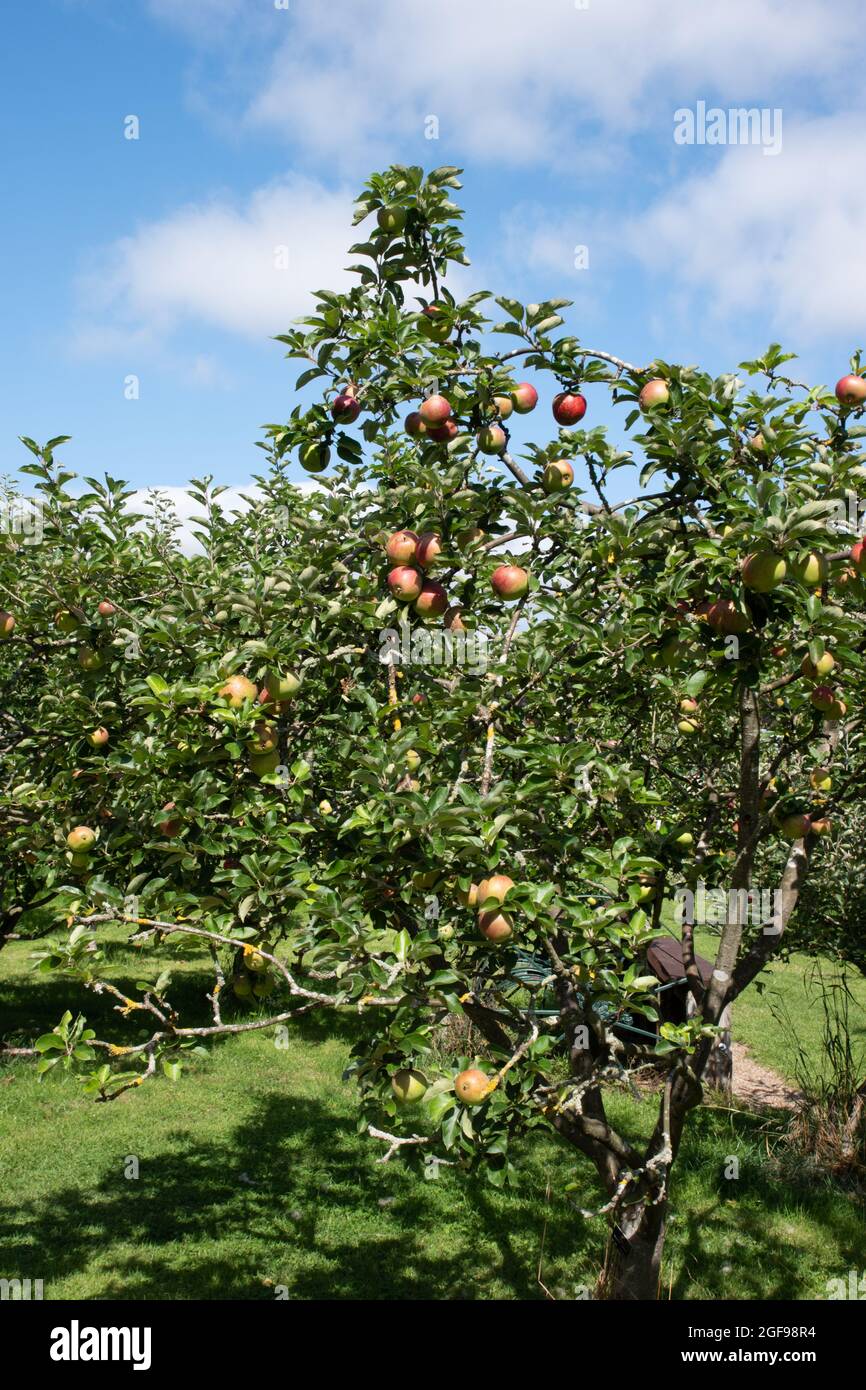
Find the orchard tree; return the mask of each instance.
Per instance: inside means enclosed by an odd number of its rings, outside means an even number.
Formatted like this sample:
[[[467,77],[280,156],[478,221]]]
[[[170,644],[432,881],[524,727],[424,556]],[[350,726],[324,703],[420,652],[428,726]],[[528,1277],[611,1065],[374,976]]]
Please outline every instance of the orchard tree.
[[[39,962],[112,999],[132,1030],[125,1045],[96,1038],[71,983],[68,1014],[37,1044],[42,1072],[72,1064],[99,1100],[180,1070],[185,1054],[232,1033],[287,1027],[309,1010],[348,1014],[358,1021],[352,1068],[364,1126],[384,1161],[408,1161],[433,1178],[444,1164],[481,1171],[499,1187],[516,1179],[515,1139],[544,1125],[596,1169],[600,1193],[595,1214],[610,1230],[597,1295],[623,1299],[656,1297],[674,1166],[686,1122],[718,1068],[726,1011],[783,945],[809,870],[860,801],[863,573],[855,516],[866,383],[856,356],[834,393],[790,379],[779,347],[719,378],[661,360],[639,367],[563,332],[565,299],[530,305],[480,292],[458,303],[446,286],[449,263],[463,263],[457,170],[395,167],[371,179],[357,203],[352,289],[315,294],[315,311],[282,339],[307,391],[287,421],[265,427],[267,465],[244,507],[227,516],[209,479],[195,482],[197,551],[185,553],[162,503],[141,517],[122,483],[87,478],[81,493],[47,446],[26,439],[43,532],[39,545],[6,534],[0,572],[5,923],[8,931],[40,938]],[[691,1009],[680,1022],[663,1022],[646,947],[672,928],[681,938]],[[648,1140],[615,1130],[607,1102],[641,1068],[658,1074],[657,1120]],[[192,949],[213,961],[202,1016],[181,1018],[171,983],[172,961]],[[140,952],[139,984],[121,990],[107,979],[106,927],[121,923]],[[709,980],[696,963],[694,936],[715,901],[718,948]],[[622,414],[623,448],[592,420],[604,391]],[[512,449],[515,417],[532,414],[536,443]],[[301,490],[286,475],[296,459],[316,480]]]

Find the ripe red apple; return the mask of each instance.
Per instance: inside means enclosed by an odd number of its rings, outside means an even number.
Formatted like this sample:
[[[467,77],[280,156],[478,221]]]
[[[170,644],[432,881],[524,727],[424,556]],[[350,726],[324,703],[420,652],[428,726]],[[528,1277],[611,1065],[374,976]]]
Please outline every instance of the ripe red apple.
[[[403,530],[393,533],[389,538],[385,547],[387,558],[399,566],[415,559],[419,538],[417,534],[409,530]]]
[[[354,422],[361,412],[362,406],[353,394],[344,391],[333,400],[331,407],[331,415],[335,422],[341,424],[350,424]]]
[[[483,453],[489,455],[497,455],[503,453],[507,446],[507,438],[503,429],[497,425],[489,425],[484,427],[477,433],[476,438],[479,450]]]
[[[157,832],[164,838],[170,839],[176,837],[181,832],[183,825],[182,817],[177,817],[173,817],[157,825]],[[176,810],[176,802],[170,801],[161,808],[163,812],[170,812]]]
[[[555,396],[552,407],[554,418],[561,426],[569,426],[578,423],[583,417],[586,411],[587,405],[585,397],[580,393],[562,392]]]
[[[850,557],[856,567],[861,574],[866,573],[866,537],[864,539],[855,543],[851,548],[850,553]]]
[[[395,1096],[400,1104],[414,1104],[422,1099],[427,1089],[427,1081],[423,1074],[418,1071],[410,1069],[401,1069],[391,1078],[391,1085]]]
[[[437,443],[450,443],[459,433],[459,426],[455,420],[450,418],[438,425],[427,427],[427,437]]]
[[[430,580],[425,580],[416,599],[414,606],[416,613],[423,618],[433,618],[442,616],[448,607],[448,594],[441,584]]]
[[[811,587],[815,587],[824,583],[827,578],[828,564],[825,556],[815,553],[807,553],[797,557],[792,566],[792,576],[799,582]]]
[[[529,383],[524,382],[515,387],[511,395],[515,411],[519,414],[530,413],[536,406],[538,399],[538,391]]]
[[[233,675],[219,688],[218,695],[228,700],[229,705],[233,708],[240,708],[246,700],[255,701],[258,695],[258,690],[255,684],[243,675]]]
[[[101,617],[106,618],[113,616],[117,611],[116,607],[111,601],[103,600],[98,604],[97,611]]]
[[[432,567],[442,550],[440,538],[436,533],[427,532],[419,535],[415,558],[417,563],[426,570]]]
[[[682,713],[687,714],[697,713],[699,707],[697,701],[690,697],[685,697],[679,701],[679,708]]]
[[[434,343],[441,344],[449,340],[451,328],[447,320],[443,317],[441,308],[436,305],[428,305],[421,312],[419,322],[419,329],[423,336]]]
[[[411,703],[414,705],[419,705],[426,702],[426,698],[424,694],[420,692],[415,692],[411,698]]]
[[[303,468],[310,473],[319,473],[326,469],[330,460],[330,450],[328,446],[315,441],[309,441],[301,446],[299,453],[299,460]]]
[[[836,698],[835,693],[832,688],[825,685],[815,686],[810,695],[811,702],[816,709],[821,712],[826,712],[834,705]]]
[[[414,602],[421,594],[423,579],[419,571],[410,566],[400,565],[391,570],[387,580],[392,596],[402,602]]]
[[[104,746],[109,740],[109,732],[104,726],[100,726],[88,735],[88,739],[92,746],[97,747]]]
[[[488,940],[494,942],[499,942],[509,939],[513,934],[513,928],[511,920],[507,914],[501,912],[497,909],[486,911],[478,914],[478,926],[480,934]]]
[[[514,887],[514,882],[508,875],[497,872],[480,881],[478,887],[478,899],[480,906],[492,898],[501,905],[505,900],[510,889]]]
[[[452,409],[448,400],[440,394],[433,394],[424,400],[418,412],[426,425],[439,426],[451,417]]]
[[[380,208],[377,212],[377,221],[379,229],[392,235],[400,234],[404,230],[407,218],[407,209],[397,205],[387,205]]]
[[[95,832],[90,827],[84,826],[77,826],[65,837],[68,848],[74,852],[86,852],[92,849],[96,842],[97,837]]]
[[[732,599],[720,599],[712,604],[707,613],[707,621],[717,632],[723,635],[741,634],[747,631],[750,625],[748,617],[739,611]]]
[[[491,585],[497,596],[507,601],[518,599],[526,593],[529,585],[529,575],[527,571],[519,566],[509,565],[500,565],[491,576]]]
[[[4,640],[10,638],[15,627],[16,621],[14,615],[4,610],[0,610],[0,640]]]
[[[850,408],[860,405],[866,400],[866,381],[862,376],[851,374],[841,377],[835,388],[835,393],[838,401],[843,405]]]
[[[805,837],[811,829],[811,817],[806,814],[795,813],[787,816],[780,822],[780,830],[784,837],[790,840],[796,840]]]
[[[556,493],[571,487],[574,480],[574,470],[572,464],[566,459],[550,461],[545,468],[542,477],[542,486],[545,493],[550,494]]]
[[[657,378],[649,381],[640,390],[638,400],[640,408],[645,411],[655,406],[665,405],[669,403],[670,397],[668,383],[663,379]]]
[[[427,427],[419,411],[413,411],[408,414],[405,419],[404,426],[406,433],[414,438],[423,435],[427,434]]]
[[[745,559],[742,569],[742,578],[745,586],[759,593],[769,593],[784,581],[787,570],[786,560],[772,551],[758,551]]]
[[[801,672],[806,678],[814,681],[829,674],[833,669],[836,663],[832,653],[825,651],[817,663],[813,663],[807,654],[801,662]]]
[[[481,1070],[477,1068],[469,1068],[459,1074],[455,1079],[454,1088],[459,1099],[466,1105],[477,1105],[483,1102],[486,1097],[490,1081],[487,1075]]]

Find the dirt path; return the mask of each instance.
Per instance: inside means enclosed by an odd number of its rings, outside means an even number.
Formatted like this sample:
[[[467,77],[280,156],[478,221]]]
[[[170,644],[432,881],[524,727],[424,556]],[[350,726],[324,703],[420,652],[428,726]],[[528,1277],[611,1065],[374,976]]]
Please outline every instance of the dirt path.
[[[733,1046],[733,1092],[737,1099],[754,1106],[766,1106],[796,1110],[803,1101],[803,1096],[776,1072],[760,1064],[750,1057],[746,1045],[734,1041]]]

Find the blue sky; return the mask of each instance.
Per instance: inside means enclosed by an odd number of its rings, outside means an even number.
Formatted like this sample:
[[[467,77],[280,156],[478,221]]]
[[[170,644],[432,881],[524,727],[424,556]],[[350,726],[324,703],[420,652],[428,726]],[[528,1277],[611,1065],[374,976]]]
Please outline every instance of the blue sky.
[[[80,473],[110,472],[141,486],[176,486],[205,472],[241,486],[259,465],[258,426],[289,415],[294,370],[271,339],[305,309],[310,289],[341,284],[352,197],[369,171],[393,161],[463,166],[465,228],[472,265],[454,289],[487,288],[529,301],[564,294],[576,300],[567,322],[584,343],[641,363],[658,356],[724,371],[777,339],[801,356],[800,373],[832,384],[866,336],[866,186],[862,135],[864,35],[858,0],[699,0],[472,0],[352,0],[20,0],[4,8],[0,161],[6,198],[1,230],[5,332],[0,343],[0,472],[13,473],[26,458],[16,436],[73,435],[65,458]],[[782,150],[766,155],[759,144],[677,144],[675,112],[710,107],[781,111]],[[586,421],[613,419],[598,387]],[[289,246],[289,270],[274,271],[275,244]],[[140,139],[123,138],[127,116],[140,120]],[[138,377],[139,400],[125,399],[124,382]],[[577,246],[588,247],[588,269],[574,267]]]

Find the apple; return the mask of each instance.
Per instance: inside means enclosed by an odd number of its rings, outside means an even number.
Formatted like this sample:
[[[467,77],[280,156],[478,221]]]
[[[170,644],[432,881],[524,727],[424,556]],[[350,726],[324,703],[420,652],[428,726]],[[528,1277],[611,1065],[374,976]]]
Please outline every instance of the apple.
[[[499,455],[507,449],[507,438],[503,429],[497,425],[489,425],[482,428],[476,435],[476,440],[479,450],[483,453],[489,455]]]
[[[638,878],[639,891],[638,894],[638,902],[644,902],[649,900],[655,896],[657,889],[657,881],[655,875],[648,873],[639,873]]]
[[[404,230],[407,218],[407,210],[399,205],[387,205],[380,208],[377,212],[377,221],[379,229],[392,235],[399,234]]]
[[[252,990],[254,997],[258,999],[270,996],[273,992],[275,985],[273,977],[269,974],[264,974],[255,978],[252,983]]]
[[[758,432],[749,439],[749,445],[754,452],[766,452],[766,442],[762,434]]]
[[[246,999],[252,995],[253,986],[251,981],[247,975],[238,974],[232,977],[232,988],[233,992],[237,997]]]
[[[437,935],[439,940],[446,941],[453,939],[455,933],[453,925],[445,924],[438,928]]]
[[[830,651],[825,651],[816,663],[812,662],[807,654],[801,662],[801,673],[807,678],[814,681],[829,674],[835,666],[835,659]]]
[[[440,538],[436,533],[422,533],[418,538],[415,560],[425,570],[431,568],[442,550]]]
[[[299,453],[299,460],[302,467],[310,473],[319,473],[326,469],[330,460],[330,448],[326,445],[313,440],[302,444]]]
[[[97,607],[97,612],[101,617],[106,618],[113,616],[117,611],[116,607],[111,601],[105,600],[101,600]]]
[[[513,934],[513,926],[510,918],[505,914],[495,909],[485,912],[480,912],[478,916],[478,926],[480,934],[489,941],[498,942],[509,939]]]
[[[818,767],[813,770],[810,775],[810,783],[813,789],[820,792],[827,793],[832,789],[832,777],[829,770],[822,767]]]
[[[62,610],[55,614],[54,623],[59,631],[66,634],[71,634],[77,632],[82,625],[81,620],[68,610]]]
[[[707,621],[717,632],[723,635],[741,634],[747,631],[750,625],[749,618],[739,610],[731,599],[720,599],[712,603],[707,613]]]
[[[250,769],[255,776],[261,778],[275,771],[280,764],[280,755],[277,749],[263,753],[253,753],[250,757]]]
[[[698,732],[699,726],[694,720],[688,719],[682,719],[677,724],[677,728],[680,734],[686,736],[690,736]]]
[[[401,1104],[414,1104],[421,1100],[426,1092],[428,1083],[423,1074],[413,1069],[404,1068],[394,1074],[390,1081],[394,1095]]]
[[[252,946],[246,945],[243,948],[243,962],[246,969],[252,972],[259,973],[266,971],[268,964],[264,957],[258,949]]]
[[[505,420],[509,418],[512,414],[514,409],[514,402],[510,396],[506,396],[496,395],[493,400],[493,405],[497,414],[500,419]]]
[[[654,407],[668,404],[670,397],[668,383],[663,379],[657,378],[651,380],[644,385],[639,392],[638,401],[640,408],[645,411]]]
[[[386,554],[389,560],[398,565],[404,565],[415,559],[419,538],[417,534],[409,530],[399,530],[390,536],[385,547]]]
[[[507,875],[498,872],[478,882],[478,901],[480,905],[492,899],[501,905],[505,900],[510,889],[514,887],[514,881]]]
[[[866,573],[866,537],[865,539],[855,543],[851,548],[850,553],[850,557],[860,573]]]
[[[4,640],[10,638],[15,626],[16,621],[14,616],[10,613],[0,609],[0,640]]]
[[[836,699],[835,693],[832,688],[825,685],[815,686],[810,695],[810,700],[816,710],[823,712],[827,712],[833,705]]]
[[[586,411],[587,405],[585,397],[580,393],[562,392],[555,396],[552,407],[554,417],[559,425],[568,426],[578,423],[583,417]]]
[[[574,470],[572,465],[567,459],[550,461],[545,468],[542,477],[542,486],[545,493],[550,494],[570,488],[574,480]]]
[[[333,813],[333,808],[331,804],[328,800],[324,799],[318,803],[318,809],[321,815],[328,816]]]
[[[759,551],[750,556],[744,561],[742,569],[742,578],[745,586],[759,593],[769,593],[784,581],[787,570],[786,560],[772,551]]]
[[[405,431],[409,436],[414,438],[423,435],[427,433],[427,427],[419,411],[412,411],[405,417],[404,426]]]
[[[414,602],[419,596],[422,590],[423,579],[421,573],[413,567],[405,565],[398,565],[389,572],[387,580],[392,596],[402,602]]]
[[[97,671],[102,667],[103,663],[102,655],[89,646],[86,645],[79,648],[77,654],[77,661],[82,670],[89,672]]]
[[[811,832],[816,835],[821,836],[826,836],[832,833],[832,822],[830,818],[824,816],[811,820]]]
[[[685,697],[679,701],[679,708],[682,713],[687,714],[692,714],[697,713],[699,707],[697,701],[690,697]]]
[[[487,1096],[490,1080],[486,1074],[478,1068],[469,1068],[460,1073],[455,1079],[454,1088],[459,1099],[466,1105],[477,1105],[483,1102]]]
[[[843,699],[834,699],[830,707],[826,712],[828,721],[832,722],[841,720],[847,714],[847,706]]]
[[[538,391],[529,383],[524,382],[515,387],[511,394],[515,412],[521,414],[530,413],[538,403]]]
[[[519,566],[507,565],[498,566],[491,576],[491,585],[497,596],[508,601],[518,599],[526,593],[529,585],[529,573]]]
[[[95,832],[90,827],[84,826],[77,826],[66,836],[66,843],[69,849],[75,852],[86,852],[92,849],[96,842],[97,837]]]
[[[463,906],[472,908],[476,906],[478,899],[478,885],[471,883],[468,890],[461,890],[458,885],[456,896],[459,903]]]
[[[431,580],[425,580],[421,587],[414,604],[415,612],[423,618],[433,618],[442,616],[449,606],[447,593],[441,584]]]
[[[228,678],[218,691],[218,695],[227,700],[231,708],[240,708],[246,700],[251,702],[257,700],[258,690],[254,683],[245,676],[237,674]]]
[[[811,587],[821,585],[826,581],[828,572],[828,564],[825,556],[813,552],[801,555],[792,563],[792,576],[801,583]]]
[[[157,832],[165,838],[171,839],[176,837],[180,832],[183,826],[183,819],[179,817],[173,817],[157,825]],[[163,812],[170,812],[176,810],[176,802],[170,801],[161,808]]]
[[[410,748],[405,755],[405,761],[409,771],[413,773],[417,771],[421,764],[421,757],[417,750]]]
[[[361,412],[362,406],[355,396],[347,392],[341,392],[333,401],[331,405],[331,416],[337,424],[350,424],[354,422]]]
[[[90,858],[88,853],[72,853],[70,862],[72,869],[79,874],[90,869]]]
[[[105,745],[109,740],[109,732],[104,726],[100,726],[88,735],[88,741],[95,747],[100,747]]]
[[[268,754],[278,748],[279,736],[276,726],[265,721],[258,721],[254,727],[254,736],[249,745],[250,752],[257,755]]]
[[[840,378],[835,387],[835,394],[840,404],[852,408],[862,404],[866,398],[866,381],[862,376],[850,374]]]
[[[780,822],[780,830],[784,837],[790,840],[796,840],[805,837],[811,829],[811,819],[808,814],[796,813],[787,816]]]
[[[694,838],[692,832],[684,831],[677,835],[673,839],[673,843],[678,846],[684,848],[690,848],[694,843]]]
[[[427,427],[427,437],[437,443],[450,443],[459,433],[459,427],[456,421],[449,418],[439,425]]]
[[[478,527],[467,527],[458,532],[456,536],[456,542],[459,549],[465,550],[479,543],[486,538],[486,532],[482,529]]]
[[[274,702],[276,704],[287,701],[295,695],[301,686],[301,678],[292,672],[281,674],[269,670],[266,676],[265,684],[262,693],[267,697],[262,703]]]
[[[456,606],[450,606],[446,612],[443,619],[443,625],[447,631],[464,632],[466,629],[462,619],[461,609]]]
[[[433,394],[424,400],[419,409],[419,413],[426,426],[440,426],[451,417],[452,409],[448,400],[440,394]]]
[[[421,312],[419,320],[419,329],[423,336],[434,343],[440,344],[448,341],[451,331],[451,326],[442,316],[442,309],[436,305],[428,305]]]
[[[415,692],[411,698],[411,703],[414,705],[420,705],[426,703],[426,696],[420,692]]]

